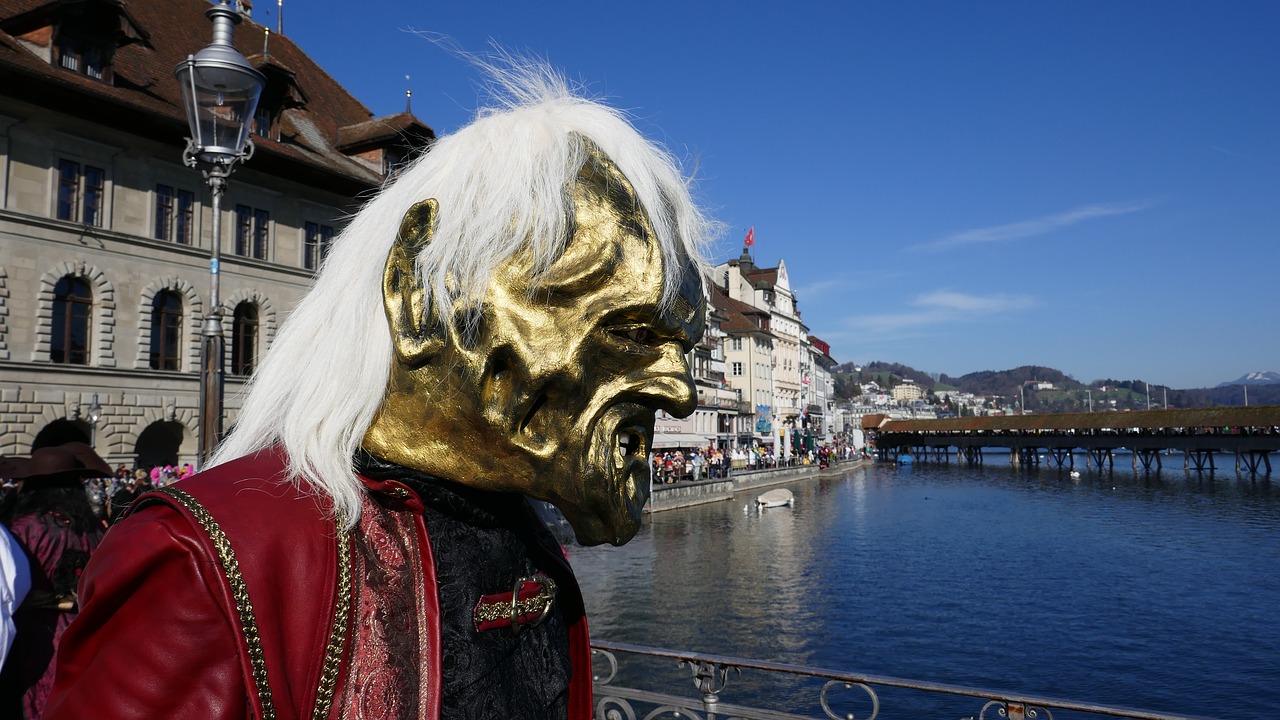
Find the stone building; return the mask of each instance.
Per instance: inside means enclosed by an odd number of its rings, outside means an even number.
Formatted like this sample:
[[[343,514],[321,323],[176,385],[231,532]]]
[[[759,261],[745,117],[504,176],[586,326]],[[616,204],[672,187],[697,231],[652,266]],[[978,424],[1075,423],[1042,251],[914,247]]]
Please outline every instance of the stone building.
[[[719,285],[712,285],[711,290],[711,305],[715,313],[725,318],[721,325],[726,366],[726,384],[737,393],[741,410],[736,418],[733,432],[738,448],[748,448],[760,445],[773,445],[777,436],[774,429],[774,409],[773,355],[776,336],[770,329],[771,314],[730,297],[727,290]]]
[[[714,278],[720,282],[731,299],[742,302],[768,314],[769,320],[767,328],[772,333],[771,356],[771,416],[769,423],[788,449],[791,444],[790,435],[801,430],[804,416],[803,391],[804,369],[811,363],[807,348],[808,329],[802,321],[796,297],[790,286],[788,273],[784,261],[780,261],[777,267],[761,268],[756,266],[745,246],[741,256],[716,266]]]
[[[812,435],[819,444],[829,441],[842,425],[836,423],[834,416],[835,406],[835,397],[833,370],[838,364],[831,356],[830,344],[810,334],[805,344],[807,355],[804,375],[801,380],[802,386],[802,401],[804,408],[804,426],[807,433]]]
[[[900,384],[896,385],[892,388],[892,395],[894,400],[900,403],[908,403],[923,398],[925,394],[923,389],[910,378],[906,378]]]
[[[211,41],[206,0],[0,0],[0,454],[25,454],[40,446],[76,439],[91,441],[111,464],[195,463],[202,318],[208,313],[212,219],[208,190],[200,174],[182,163],[187,125],[173,68]],[[402,163],[435,139],[433,131],[409,113],[377,118],[290,41],[245,17],[235,31],[236,46],[268,79],[252,129],[256,152],[232,177],[222,204],[221,308],[226,334],[226,427],[235,423],[238,406],[236,395],[289,310],[306,289],[344,219]]]

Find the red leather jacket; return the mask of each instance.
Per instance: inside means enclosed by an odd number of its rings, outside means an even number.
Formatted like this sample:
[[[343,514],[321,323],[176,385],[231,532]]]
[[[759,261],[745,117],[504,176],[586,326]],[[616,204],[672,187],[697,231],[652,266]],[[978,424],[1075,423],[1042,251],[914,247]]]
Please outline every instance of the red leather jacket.
[[[344,589],[339,534],[323,497],[286,481],[284,456],[276,449],[223,464],[174,485],[181,492],[144,494],[127,519],[110,529],[85,571],[80,584],[80,613],[61,639],[55,683],[44,717],[48,720],[68,718],[180,718],[219,719],[329,717],[334,687],[342,687],[350,654],[350,605],[337,602]],[[587,719],[592,714],[590,650],[579,590],[573,582],[558,594],[570,623],[570,655],[574,670],[569,699],[569,717]],[[417,496],[400,482],[363,480],[368,491],[400,499],[403,510],[413,513],[422,555],[422,593],[435,617],[439,616],[434,566]],[[422,717],[438,718],[440,694],[439,625],[428,626],[427,645],[435,652],[422,674],[430,691]]]

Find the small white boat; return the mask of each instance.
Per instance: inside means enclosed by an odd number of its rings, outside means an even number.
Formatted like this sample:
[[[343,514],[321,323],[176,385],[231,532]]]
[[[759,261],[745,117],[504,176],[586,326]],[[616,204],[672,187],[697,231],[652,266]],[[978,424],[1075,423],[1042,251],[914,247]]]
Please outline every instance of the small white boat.
[[[787,506],[794,506],[795,501],[792,492],[786,489],[774,489],[761,494],[756,501],[757,506],[761,508]]]

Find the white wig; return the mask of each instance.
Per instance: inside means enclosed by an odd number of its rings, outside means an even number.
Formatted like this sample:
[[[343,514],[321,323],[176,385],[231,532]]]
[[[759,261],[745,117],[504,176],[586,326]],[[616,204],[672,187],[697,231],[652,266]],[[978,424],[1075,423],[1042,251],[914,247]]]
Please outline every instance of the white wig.
[[[613,161],[631,184],[648,217],[666,261],[663,303],[673,302],[686,272],[707,273],[705,253],[716,227],[692,202],[686,180],[672,156],[637,133],[621,112],[575,95],[561,77],[540,63],[503,70],[489,69],[503,94],[495,108],[482,110],[471,124],[438,141],[364,207],[337,238],[310,291],[293,310],[245,390],[243,408],[234,429],[217,450],[213,465],[278,444],[285,449],[292,478],[304,478],[333,499],[335,512],[350,526],[359,518],[362,487],[354,475],[353,458],[384,397],[393,358],[392,342],[382,299],[383,269],[404,215],[415,203],[434,197],[440,206],[432,240],[416,259],[434,318],[449,318],[455,307],[480,303],[497,267],[527,245],[535,259],[535,273],[545,271],[562,253],[572,226],[572,184],[592,145]]]

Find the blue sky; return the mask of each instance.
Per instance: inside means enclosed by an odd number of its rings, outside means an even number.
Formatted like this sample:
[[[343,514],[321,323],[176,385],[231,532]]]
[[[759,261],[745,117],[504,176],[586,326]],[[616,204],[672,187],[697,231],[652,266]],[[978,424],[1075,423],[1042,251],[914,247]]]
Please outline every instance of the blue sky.
[[[467,50],[484,51],[491,40],[508,49],[542,56],[597,95],[632,113],[637,127],[672,150],[696,174],[700,200],[729,228],[716,257],[738,256],[747,227],[756,227],[756,264],[772,265],[785,258],[806,324],[844,361],[886,360],[953,375],[1032,364],[1056,367],[1084,382],[1099,378],[1140,379],[1177,388],[1213,385],[1251,371],[1280,370],[1277,270],[1280,242],[1280,2],[719,2],[332,2],[286,3],[284,31],[379,116],[403,111],[405,87],[413,89],[413,112],[443,135],[466,123],[481,100],[477,71],[411,30],[445,35]],[[254,20],[275,27],[276,5],[258,0]]]

